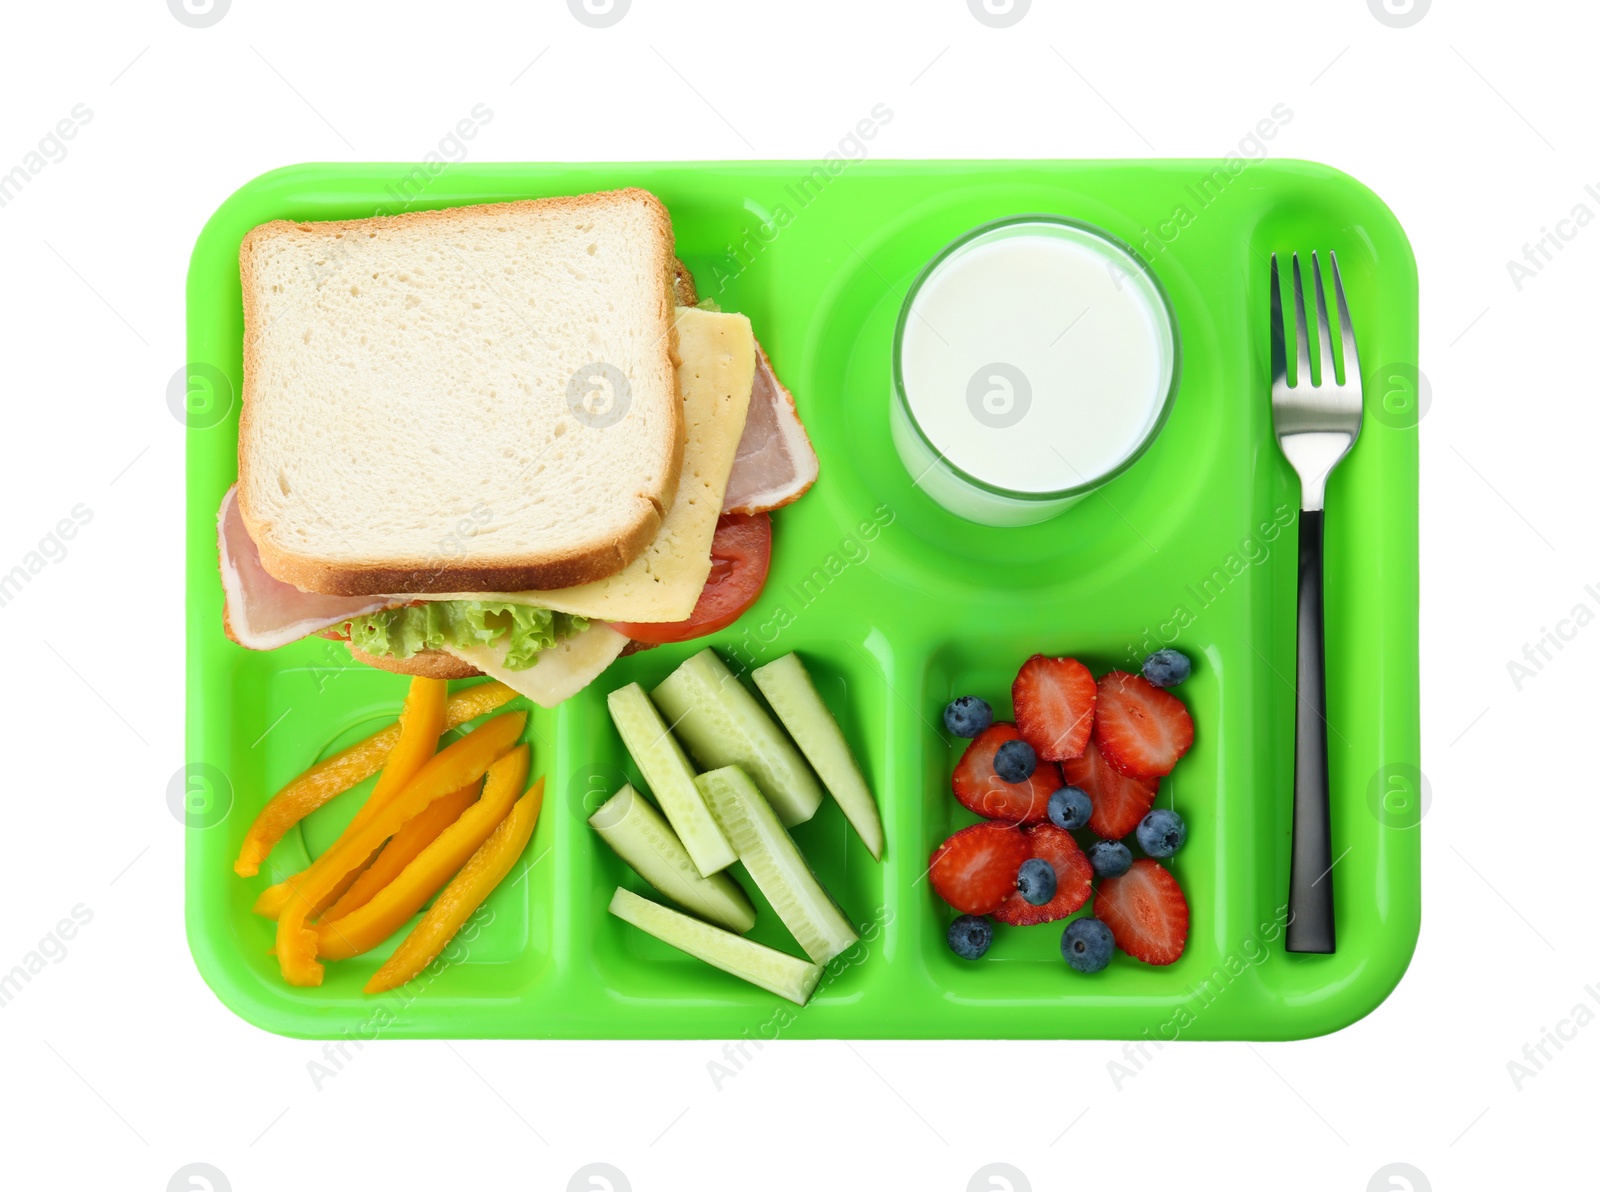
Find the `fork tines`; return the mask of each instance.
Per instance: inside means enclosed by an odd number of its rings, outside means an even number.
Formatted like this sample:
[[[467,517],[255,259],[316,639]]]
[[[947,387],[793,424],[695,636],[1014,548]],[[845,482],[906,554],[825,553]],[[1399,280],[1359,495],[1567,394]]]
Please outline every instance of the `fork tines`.
[[[1320,255],[1315,251],[1310,254],[1318,333],[1319,369],[1312,377],[1303,270],[1300,253],[1291,253],[1297,370],[1291,389],[1306,384],[1316,387],[1348,384],[1355,355],[1355,340],[1336,255],[1331,250],[1327,254],[1333,285],[1346,375],[1340,377],[1336,368]],[[1271,257],[1272,361],[1274,381],[1287,377],[1285,310],[1282,298],[1278,253]],[[1359,384],[1359,370],[1355,370],[1355,379]]]

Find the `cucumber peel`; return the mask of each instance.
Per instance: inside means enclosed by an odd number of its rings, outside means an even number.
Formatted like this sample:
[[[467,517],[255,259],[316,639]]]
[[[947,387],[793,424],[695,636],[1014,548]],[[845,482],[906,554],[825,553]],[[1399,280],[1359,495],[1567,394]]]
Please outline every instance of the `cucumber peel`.
[[[754,682],[876,860],[882,860],[884,836],[878,807],[839,725],[824,703],[798,654],[791,653],[753,671]]]
[[[822,801],[823,791],[799,750],[709,647],[685,661],[650,694],[698,763],[706,770],[738,765],[753,779],[786,827],[809,821]]]
[[[670,824],[701,876],[710,877],[735,861],[735,852],[722,834],[695,786],[693,769],[675,737],[639,683],[633,683],[609,693],[607,707],[625,745]]]
[[[739,885],[725,872],[704,877],[663,815],[630,785],[625,784],[590,817],[588,822],[619,856],[655,889],[685,909],[739,934],[749,931],[756,919],[755,907]]]
[[[803,1006],[822,977],[822,968],[679,912],[619,887],[614,894],[609,907],[611,913],[670,945],[735,976]]]
[[[734,765],[703,773],[696,781],[712,813],[761,892],[813,962],[822,965],[857,942],[858,935],[844,914],[822,886],[774,811],[747,773]]]

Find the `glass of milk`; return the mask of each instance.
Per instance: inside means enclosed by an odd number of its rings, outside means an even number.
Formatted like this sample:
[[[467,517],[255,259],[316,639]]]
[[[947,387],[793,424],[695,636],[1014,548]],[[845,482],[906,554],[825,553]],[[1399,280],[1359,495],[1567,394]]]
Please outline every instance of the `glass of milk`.
[[[1170,305],[1157,279],[1128,246],[1092,225],[1047,215],[1026,215],[978,227],[950,244],[927,266],[908,292],[894,334],[891,430],[898,453],[917,485],[950,512],[973,522],[998,526],[1024,525],[1051,517],[1134,463],[1158,434],[1173,401],[1179,370],[1179,338]]]

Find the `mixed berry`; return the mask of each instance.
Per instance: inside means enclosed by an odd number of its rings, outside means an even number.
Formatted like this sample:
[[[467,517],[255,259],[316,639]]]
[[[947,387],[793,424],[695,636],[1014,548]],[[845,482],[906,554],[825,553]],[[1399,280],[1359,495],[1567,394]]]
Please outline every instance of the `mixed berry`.
[[[1022,928],[1072,917],[1093,900],[1093,914],[1069,921],[1060,940],[1063,959],[1075,971],[1094,974],[1108,966],[1116,949],[1152,965],[1169,965],[1181,956],[1188,936],[1189,908],[1177,881],[1165,865],[1186,843],[1187,825],[1175,809],[1154,807],[1159,785],[1194,743],[1194,724],[1182,700],[1168,690],[1192,674],[1191,659],[1175,649],[1162,649],[1147,657],[1138,675],[1114,670],[1097,679],[1076,659],[1034,655],[1023,664],[1011,689],[1015,723],[995,720],[991,704],[972,694],[955,699],[944,709],[944,725],[953,736],[970,739],[951,780],[956,799],[984,821],[957,831],[934,851],[928,868],[932,888],[959,913],[947,935],[953,954],[974,961],[990,950],[995,923]],[[1144,855],[1136,859],[1123,839],[1131,835]]]

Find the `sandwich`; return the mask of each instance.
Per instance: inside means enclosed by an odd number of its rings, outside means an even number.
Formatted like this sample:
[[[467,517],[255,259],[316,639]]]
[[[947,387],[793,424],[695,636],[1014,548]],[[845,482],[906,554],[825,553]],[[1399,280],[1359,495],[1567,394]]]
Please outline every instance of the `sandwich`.
[[[240,249],[245,351],[236,484],[223,496],[217,521],[225,632],[246,649],[274,649],[317,634],[343,641],[357,661],[400,673],[445,678],[491,674],[545,707],[576,694],[625,651],[720,630],[755,600],[765,576],[771,511],[798,499],[817,477],[817,461],[794,405],[744,316],[702,305],[676,251],[667,209],[646,190],[624,190],[333,222],[269,222],[250,231]]]

